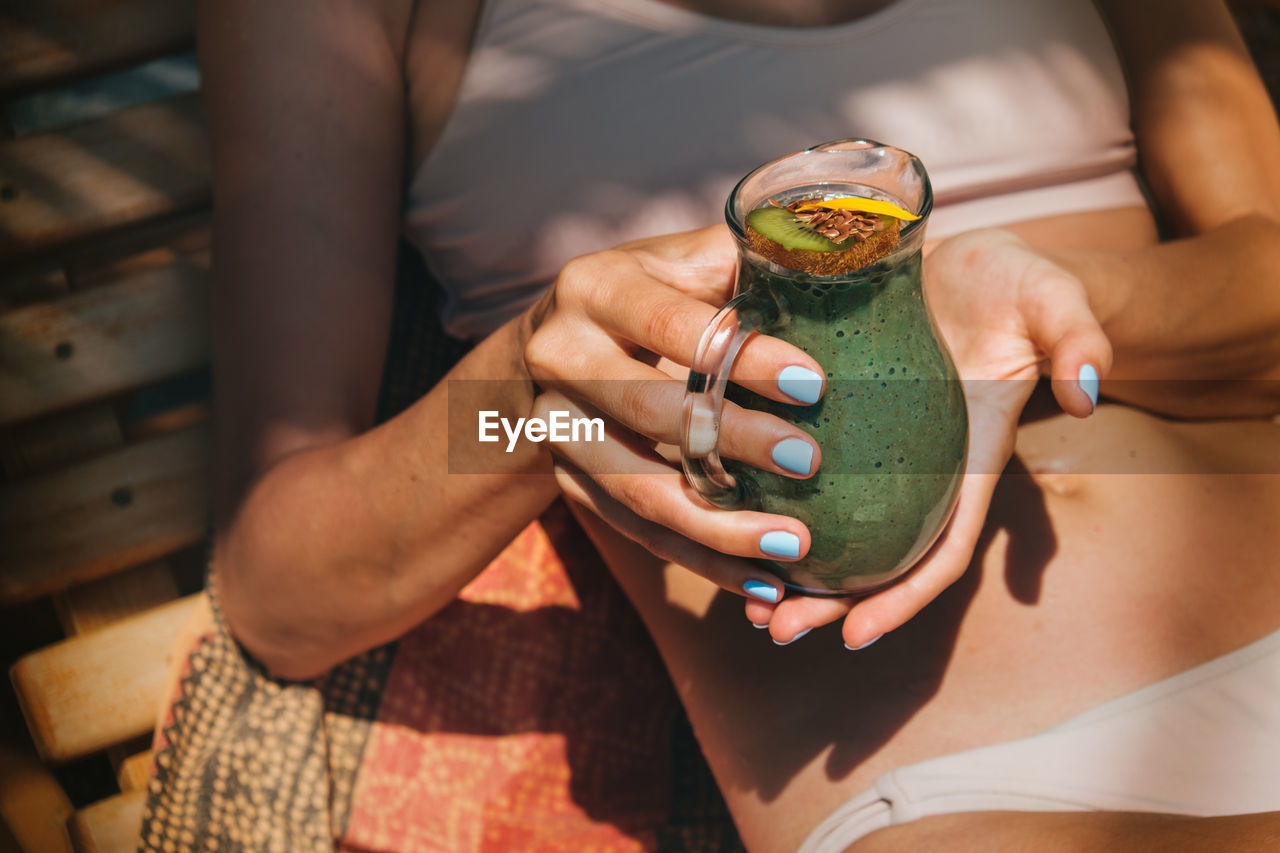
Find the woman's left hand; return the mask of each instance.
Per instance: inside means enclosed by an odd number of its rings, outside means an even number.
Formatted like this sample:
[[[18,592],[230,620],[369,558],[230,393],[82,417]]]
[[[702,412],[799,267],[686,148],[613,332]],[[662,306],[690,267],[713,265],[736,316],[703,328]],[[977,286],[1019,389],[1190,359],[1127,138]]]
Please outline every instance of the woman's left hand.
[[[1010,232],[992,229],[966,233],[940,243],[924,261],[924,290],[929,308],[951,351],[965,387],[970,429],[968,465],[951,522],[929,552],[907,575],[889,587],[862,598],[787,598],[776,605],[749,599],[745,614],[755,624],[768,623],[772,638],[785,644],[805,630],[844,618],[843,640],[851,648],[863,646],[905,623],[963,574],[973,555],[998,478],[1012,454],[1019,415],[1046,367],[1055,397],[1066,413],[1085,418],[1095,409],[1099,377],[1107,375],[1112,359],[1111,347],[1091,309],[1083,283]]]

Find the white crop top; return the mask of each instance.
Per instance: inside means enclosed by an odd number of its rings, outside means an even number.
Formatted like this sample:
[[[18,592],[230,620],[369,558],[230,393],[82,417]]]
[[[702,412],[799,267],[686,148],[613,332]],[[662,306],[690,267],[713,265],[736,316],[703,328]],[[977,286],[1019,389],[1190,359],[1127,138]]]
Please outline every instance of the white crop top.
[[[485,3],[454,109],[435,148],[411,179],[403,226],[446,291],[445,328],[458,337],[482,337],[535,301],[563,264],[574,256],[631,239],[721,222],[725,198],[740,177],[764,161],[827,140],[858,136],[896,145],[921,156],[934,182],[936,208],[928,227],[930,237],[1053,214],[1141,204],[1123,74],[1104,26],[1090,0],[898,0],[874,15],[822,29],[770,27],[711,18],[654,0],[490,0]]]

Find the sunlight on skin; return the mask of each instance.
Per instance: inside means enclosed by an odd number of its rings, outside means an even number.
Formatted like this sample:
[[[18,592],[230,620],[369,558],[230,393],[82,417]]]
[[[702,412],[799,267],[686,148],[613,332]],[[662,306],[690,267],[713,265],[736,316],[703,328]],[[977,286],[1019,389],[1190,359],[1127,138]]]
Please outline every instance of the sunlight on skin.
[[[720,590],[720,587],[703,577],[681,566],[669,563],[663,566],[664,594],[667,604],[697,619],[705,618]]]

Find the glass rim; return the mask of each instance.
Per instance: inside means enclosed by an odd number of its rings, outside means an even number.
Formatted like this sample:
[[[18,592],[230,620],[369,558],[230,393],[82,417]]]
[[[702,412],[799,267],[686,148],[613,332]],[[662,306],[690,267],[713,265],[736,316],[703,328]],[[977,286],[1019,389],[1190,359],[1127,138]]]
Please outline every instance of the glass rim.
[[[740,179],[728,195],[725,205],[725,219],[734,236],[741,242],[747,239],[744,218],[734,210],[734,204],[745,184],[760,173],[784,161],[800,156],[837,150],[860,150],[879,149],[898,153],[905,156],[921,178],[922,197],[918,209],[911,212],[919,216],[918,220],[902,223],[901,238],[906,243],[919,230],[923,228],[932,211],[933,197],[931,181],[922,161],[917,155],[899,147],[860,137],[852,137],[843,139],[827,141],[777,157],[758,166]]]

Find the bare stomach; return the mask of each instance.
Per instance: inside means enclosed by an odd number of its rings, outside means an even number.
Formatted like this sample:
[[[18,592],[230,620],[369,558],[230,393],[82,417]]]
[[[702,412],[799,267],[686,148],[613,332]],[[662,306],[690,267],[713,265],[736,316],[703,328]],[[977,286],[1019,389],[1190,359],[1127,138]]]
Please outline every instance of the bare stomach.
[[[1280,524],[1280,425],[1264,421],[1174,422],[1123,406],[1104,404],[1085,422],[1057,415],[1022,426],[1015,457],[996,494],[980,546],[966,575],[915,619],[862,652],[845,651],[835,626],[820,629],[789,647],[778,647],[743,618],[741,602],[679,567],[662,565],[586,517],[585,523],[654,634],[744,839],[751,850],[793,850],[830,811],[893,767],[968,748],[1030,735],[1078,713],[1234,649],[1280,628]],[[1137,245],[1155,238],[1144,210],[1040,221],[1018,229],[1035,242],[1056,247]]]

